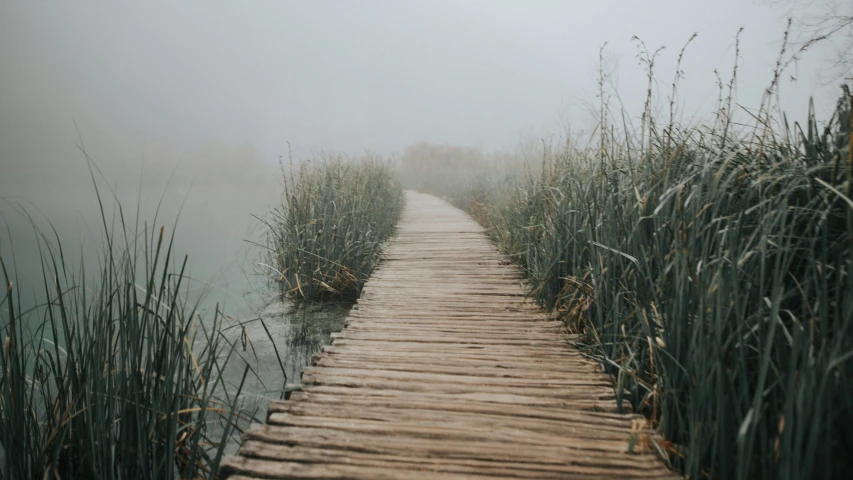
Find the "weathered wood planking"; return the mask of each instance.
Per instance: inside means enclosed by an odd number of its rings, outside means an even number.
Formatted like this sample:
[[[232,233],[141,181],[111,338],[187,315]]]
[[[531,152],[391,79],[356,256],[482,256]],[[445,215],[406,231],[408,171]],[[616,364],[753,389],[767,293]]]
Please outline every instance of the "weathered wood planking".
[[[222,470],[234,480],[269,478],[372,479],[457,478],[674,478],[641,438],[630,454],[629,444],[644,421],[641,416],[618,413],[611,381],[597,366],[566,345],[556,322],[549,321],[539,309],[524,300],[521,275],[500,256],[479,226],[463,212],[432,196],[407,191],[407,204],[397,235],[348,318],[345,327],[302,374],[303,390],[293,393],[288,401],[270,403],[267,425],[256,425],[246,432],[240,454],[226,459]]]

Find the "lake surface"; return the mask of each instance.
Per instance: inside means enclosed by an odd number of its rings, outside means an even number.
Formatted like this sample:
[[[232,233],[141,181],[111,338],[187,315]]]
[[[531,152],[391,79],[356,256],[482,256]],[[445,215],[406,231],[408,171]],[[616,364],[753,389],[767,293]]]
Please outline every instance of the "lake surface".
[[[312,355],[329,342],[330,333],[341,329],[351,304],[344,302],[302,303],[281,298],[265,264],[264,236],[267,227],[260,219],[280,202],[281,188],[277,166],[247,161],[247,154],[216,152],[194,162],[187,161],[171,174],[167,168],[156,169],[154,173],[119,175],[117,165],[110,165],[118,182],[99,182],[109,229],[119,216],[118,204],[131,227],[136,221],[138,209],[139,226],[157,232],[164,226],[166,241],[175,233],[174,256],[176,267],[188,255],[188,300],[199,300],[200,320],[210,326],[217,306],[226,317],[224,335],[234,346],[236,357],[229,362],[222,377],[230,394],[236,393],[247,364],[251,369],[241,392],[239,410],[247,418],[263,422],[268,401],[281,398],[285,383],[298,383],[302,368],[311,363]],[[33,168],[23,164],[4,166],[0,182],[0,253],[9,269],[25,310],[45,299],[37,235],[31,220],[20,211],[23,206],[41,232],[47,234],[52,243],[54,227],[71,270],[76,271],[84,264],[91,275],[101,263],[104,230],[95,192],[86,168],[49,169],[61,175],[31,176]],[[40,322],[40,316],[33,315],[29,322]],[[237,443],[231,443],[228,450],[233,451]]]
[[[223,376],[232,389],[239,386],[246,364],[252,369],[243,387],[241,409],[245,412],[255,412],[258,419],[265,420],[266,404],[270,400],[283,398],[283,388],[286,383],[298,384],[303,367],[311,364],[313,355],[330,342],[330,334],[342,330],[351,302],[296,302],[285,299],[271,299],[258,313],[233,322],[224,332],[237,346],[238,359],[230,362]]]

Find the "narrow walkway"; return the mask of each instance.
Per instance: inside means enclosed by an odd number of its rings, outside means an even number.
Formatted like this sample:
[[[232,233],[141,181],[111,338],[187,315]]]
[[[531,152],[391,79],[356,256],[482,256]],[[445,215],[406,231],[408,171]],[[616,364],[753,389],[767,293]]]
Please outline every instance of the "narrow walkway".
[[[257,425],[246,432],[239,456],[226,458],[224,470],[231,480],[255,478],[387,479],[528,478],[653,478],[672,477],[649,448],[641,442],[628,454],[632,430],[642,423],[638,415],[617,414],[613,386],[596,365],[572,350],[558,332],[558,325],[524,300],[519,270],[507,264],[485,236],[482,228],[463,212],[434,197],[408,191],[407,205],[395,239],[347,320],[347,328],[315,357],[315,366],[306,368],[301,379],[305,390],[293,393],[289,400],[271,403],[267,425]]]

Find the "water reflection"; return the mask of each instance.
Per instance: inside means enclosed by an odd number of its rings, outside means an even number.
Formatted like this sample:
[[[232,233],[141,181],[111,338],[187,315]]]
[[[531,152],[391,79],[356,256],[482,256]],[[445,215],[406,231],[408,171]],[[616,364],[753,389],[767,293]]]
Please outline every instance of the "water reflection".
[[[187,309],[197,308],[189,338],[194,340],[192,353],[202,359],[217,317],[221,320],[222,334],[214,337],[226,346],[220,350],[222,370],[202,380],[199,395],[211,395],[215,398],[207,415],[210,441],[219,440],[236,393],[241,430],[250,423],[265,421],[268,401],[282,398],[286,383],[298,383],[302,369],[330,338],[330,333],[341,330],[351,303],[342,302],[300,303],[280,299],[276,287],[259,264],[264,258],[264,225],[243,212],[264,210],[259,204],[267,195],[221,205],[209,200],[237,191],[242,184],[237,180],[218,189],[206,189],[197,204],[166,201],[157,222],[147,222],[146,202],[140,202],[139,221],[127,219],[128,238],[138,240],[140,263],[145,260],[142,244],[151,241],[162,225],[167,244],[176,231],[173,255],[169,263],[169,272],[179,272],[185,253],[189,254],[189,265],[181,284],[181,298],[188,302]],[[52,331],[38,329],[46,319],[35,307],[44,305],[46,299],[42,256],[47,243],[58,253],[60,241],[71,277],[75,279],[86,273],[88,285],[97,285],[103,258],[104,234],[98,229],[102,222],[98,206],[75,201],[49,202],[46,212],[25,201],[0,196],[0,256],[9,270],[21,311],[31,312],[24,316],[24,327],[53,341]],[[121,223],[113,227],[109,222],[119,217],[119,201],[106,201],[105,214],[109,227],[122,231]],[[183,218],[176,227],[169,208],[184,205]],[[235,451],[241,432],[236,431],[228,444],[228,452]],[[7,308],[0,310],[0,326],[10,324]],[[0,194],[6,195],[7,178],[0,174]],[[226,227],[206,217],[231,220]],[[147,189],[140,197],[154,198]],[[208,211],[216,211],[217,215],[204,217]],[[114,237],[124,240],[125,236],[113,233]],[[124,212],[134,212],[135,208],[125,208]],[[122,253],[123,244],[115,248]],[[137,283],[145,286],[144,278]]]
[[[345,302],[318,302],[304,303],[286,309],[284,304],[279,303],[274,314],[288,319],[286,337],[287,354],[285,363],[288,378],[296,380],[301,372],[303,367],[311,364],[313,355],[330,342],[330,333],[340,331],[343,327],[346,316],[352,303]],[[286,310],[279,314],[282,309]]]
[[[266,418],[267,405],[269,401],[283,399],[285,384],[298,383],[303,367],[310,365],[314,354],[330,341],[330,333],[341,331],[352,301],[297,302],[287,299],[282,299],[270,294],[259,305],[254,314],[240,319],[226,317],[223,333],[227,341],[234,347],[221,378],[230,396],[236,393],[243,382],[238,405],[238,409],[243,418],[239,423],[242,430],[252,422],[263,422]],[[233,453],[238,445],[239,431],[232,437],[227,451]],[[229,354],[230,346],[223,357]]]

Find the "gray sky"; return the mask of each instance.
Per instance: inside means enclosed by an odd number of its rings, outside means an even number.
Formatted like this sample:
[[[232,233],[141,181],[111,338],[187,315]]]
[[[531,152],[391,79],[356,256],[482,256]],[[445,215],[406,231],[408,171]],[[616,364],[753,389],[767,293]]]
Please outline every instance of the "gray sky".
[[[708,111],[715,97],[713,69],[718,68],[726,79],[732,67],[735,32],[743,25],[740,101],[754,105],[769,81],[783,31],[785,13],[766,4],[732,0],[702,1],[365,1],[176,2],[4,2],[0,10],[0,49],[3,128],[34,130],[74,146],[72,118],[76,119],[89,145],[116,144],[128,154],[141,154],[156,145],[192,146],[212,141],[255,146],[265,160],[274,160],[289,140],[300,152],[318,148],[356,152],[366,148],[389,153],[421,140],[497,148],[510,145],[521,135],[539,135],[560,127],[561,118],[579,129],[588,124],[584,102],[594,101],[598,46],[609,40],[608,57],[620,67],[614,76],[627,109],[641,110],[645,86],[632,35],[639,35],[651,49],[666,45],[657,69],[662,95],[667,95],[678,49],[694,31],[700,33],[684,60],[684,114]],[[783,84],[783,94],[795,113],[804,111],[806,98],[815,88],[813,55],[799,67],[799,84]]]
[[[738,100],[755,107],[770,79],[785,25],[785,12],[749,0],[461,1],[238,1],[123,2],[6,0],[0,3],[0,197],[21,196],[37,203],[52,220],[85,230],[92,216],[77,210],[92,209],[94,197],[73,125],[76,120],[87,147],[124,203],[135,201],[143,160],[145,165],[144,202],[154,205],[170,171],[183,159],[167,203],[171,219],[194,179],[185,213],[190,242],[207,247],[206,259],[241,243],[253,214],[263,214],[278,195],[276,159],[292,145],[299,156],[316,150],[398,152],[414,142],[425,141],[499,149],[562,130],[567,123],[576,132],[590,129],[589,106],[595,103],[597,52],[605,40],[612,84],[632,116],[641,113],[647,87],[632,36],[639,35],[650,49],[665,45],[656,70],[661,100],[668,94],[678,51],[694,31],[700,34],[685,56],[680,113],[685,121],[708,114],[716,97],[714,68],[727,80],[733,63],[735,33],[743,26]],[[784,82],[780,90],[793,118],[804,118],[808,96],[816,91],[822,107],[833,104],[831,89],[818,90],[814,70],[824,64],[821,51],[815,51],[798,66],[798,83]]]

